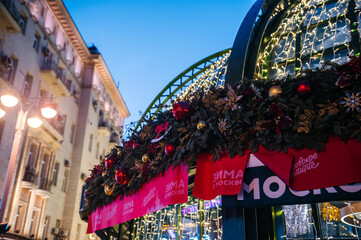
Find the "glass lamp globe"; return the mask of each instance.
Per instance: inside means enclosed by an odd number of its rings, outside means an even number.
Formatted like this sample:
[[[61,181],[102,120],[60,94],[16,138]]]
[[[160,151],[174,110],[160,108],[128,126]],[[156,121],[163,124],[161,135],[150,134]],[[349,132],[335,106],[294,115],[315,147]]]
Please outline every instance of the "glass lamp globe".
[[[6,95],[1,96],[1,102],[4,106],[8,107],[12,107],[16,105],[19,101],[20,100],[16,97],[10,94],[6,94]]]
[[[33,128],[38,128],[42,125],[43,121],[39,118],[35,116],[33,117],[29,117],[27,121],[28,125]]]
[[[41,108],[41,113],[43,117],[50,119],[56,116],[57,112],[52,106],[48,105],[45,106]]]
[[[5,117],[3,116],[7,113],[2,109],[0,108],[0,118]]]

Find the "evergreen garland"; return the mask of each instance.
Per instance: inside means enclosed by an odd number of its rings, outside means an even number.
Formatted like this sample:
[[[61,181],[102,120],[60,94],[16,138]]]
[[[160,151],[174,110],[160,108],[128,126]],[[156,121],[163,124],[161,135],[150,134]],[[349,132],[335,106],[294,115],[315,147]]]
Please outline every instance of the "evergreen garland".
[[[361,59],[354,57],[350,57],[350,61],[342,66],[328,62],[320,69],[306,71],[299,76],[280,81],[244,80],[236,87],[202,89],[182,100],[190,103],[190,114],[183,120],[176,120],[171,110],[159,113],[154,120],[148,120],[141,130],[131,136],[129,141],[120,146],[114,148],[101,164],[95,166],[91,173],[91,177],[86,180],[86,209],[90,212],[113,201],[118,195],[125,196],[133,194],[154,177],[171,167],[185,164],[191,167],[195,167],[198,154],[207,152],[213,154],[213,160],[219,159],[224,150],[233,158],[237,154],[243,155],[245,150],[249,149],[253,152],[257,152],[260,144],[270,151],[282,151],[287,152],[288,148],[304,148],[322,151],[329,137],[338,137],[345,142],[351,138],[357,138],[361,143]],[[168,122],[168,132],[160,141],[154,141],[159,132],[155,132],[158,126],[163,126]],[[115,178],[115,173],[119,168],[127,177],[127,181],[118,184]],[[168,143],[176,148],[174,154],[169,156],[165,152],[165,147]],[[112,189],[111,194],[107,195],[104,190],[105,186]],[[145,153],[150,161],[141,161]],[[111,161],[111,167],[106,167],[105,161]],[[277,94],[269,93],[270,89],[277,90]]]

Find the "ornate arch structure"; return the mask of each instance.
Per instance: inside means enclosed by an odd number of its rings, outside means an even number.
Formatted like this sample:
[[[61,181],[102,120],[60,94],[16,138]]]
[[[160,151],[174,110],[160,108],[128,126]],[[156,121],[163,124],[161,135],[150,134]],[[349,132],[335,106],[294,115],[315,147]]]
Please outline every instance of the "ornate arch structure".
[[[140,127],[145,119],[153,117],[157,113],[164,107],[171,105],[171,101],[179,97],[181,97],[198,90],[200,86],[220,85],[224,86],[225,75],[227,68],[227,64],[231,49],[229,48],[211,55],[197,62],[186,69],[167,84],[152,101],[143,114],[137,124],[134,130],[135,132]]]

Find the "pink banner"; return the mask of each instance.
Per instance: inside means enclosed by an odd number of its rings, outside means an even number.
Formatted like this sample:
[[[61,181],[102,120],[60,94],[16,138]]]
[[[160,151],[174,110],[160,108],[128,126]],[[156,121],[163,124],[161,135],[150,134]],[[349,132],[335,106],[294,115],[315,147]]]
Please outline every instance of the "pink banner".
[[[174,204],[187,202],[188,194],[188,179],[187,166],[177,166],[174,170],[170,167],[164,174],[164,176],[159,175],[148,183],[143,185],[143,187],[132,196],[125,197],[121,200],[117,199],[112,203],[100,208],[98,208],[89,215],[87,233],[92,233],[96,231],[116,225],[144,215],[161,209],[169,205]]]

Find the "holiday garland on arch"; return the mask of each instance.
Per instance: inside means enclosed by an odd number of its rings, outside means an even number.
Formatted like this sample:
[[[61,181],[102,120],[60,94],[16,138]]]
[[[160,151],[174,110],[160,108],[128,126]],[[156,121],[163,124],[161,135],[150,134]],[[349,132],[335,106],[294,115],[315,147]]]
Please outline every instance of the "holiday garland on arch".
[[[86,179],[86,209],[90,212],[113,201],[119,195],[124,196],[133,194],[147,182],[170,167],[185,164],[193,168],[196,164],[198,155],[205,152],[213,154],[213,161],[220,159],[221,154],[225,151],[233,158],[237,154],[243,155],[245,150],[249,149],[253,152],[257,152],[260,145],[271,151],[282,151],[287,152],[288,148],[305,148],[320,151],[324,150],[324,145],[330,137],[338,137],[345,142],[351,138],[357,138],[361,143],[361,60],[356,57],[350,57],[350,62],[340,65],[328,62],[320,69],[306,71],[299,76],[280,81],[243,80],[239,85],[233,88],[228,85],[224,88],[201,89],[181,101],[172,101],[173,108],[157,114],[154,120],[149,119],[139,132],[133,134],[127,142],[112,149],[103,162],[93,168],[90,177]]]

